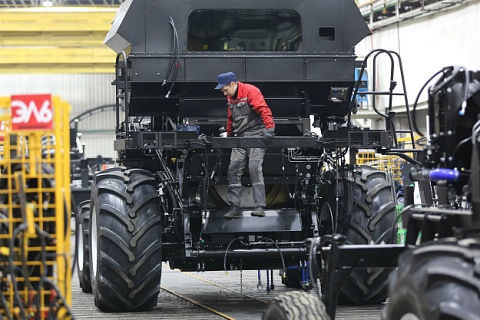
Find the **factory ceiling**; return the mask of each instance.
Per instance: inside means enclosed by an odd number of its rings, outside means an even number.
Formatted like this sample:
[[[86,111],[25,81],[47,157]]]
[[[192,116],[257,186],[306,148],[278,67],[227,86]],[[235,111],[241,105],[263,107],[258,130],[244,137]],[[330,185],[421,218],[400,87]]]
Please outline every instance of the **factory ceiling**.
[[[0,0],[0,8],[16,8],[37,7],[66,6],[93,6],[114,7],[118,7],[125,0]]]

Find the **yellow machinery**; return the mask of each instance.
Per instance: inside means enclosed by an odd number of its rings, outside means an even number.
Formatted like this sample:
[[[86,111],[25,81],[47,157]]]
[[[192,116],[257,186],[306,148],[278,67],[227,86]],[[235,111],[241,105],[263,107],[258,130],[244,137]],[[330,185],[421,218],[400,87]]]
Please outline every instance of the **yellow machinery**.
[[[0,122],[2,130],[0,137],[0,269],[0,312],[7,319],[72,319],[69,307],[71,301],[70,242],[70,157],[69,104],[56,97],[50,97],[50,114],[42,110],[33,110],[30,103],[23,104],[24,109],[14,111],[11,97],[0,97]],[[37,116],[45,118],[45,114],[51,116],[51,128],[19,128],[15,117]]]
[[[387,179],[390,183],[397,183],[400,185],[404,185],[404,177],[402,171],[405,161],[405,160],[395,155],[383,155],[371,150],[362,151],[362,150],[357,153],[357,164],[359,165],[363,164],[371,166],[386,173]],[[397,243],[403,244],[405,241],[405,237],[406,229],[403,228],[401,214],[401,210],[403,209],[403,205],[401,204],[396,206],[398,218],[397,217],[398,226]],[[412,147],[410,138],[399,138],[398,141],[403,148],[407,149]],[[412,156],[412,154],[407,153],[407,155]],[[394,195],[395,200],[397,195]],[[417,140],[418,136],[414,139]]]
[[[379,170],[387,172],[387,178],[392,178],[397,182],[402,183],[403,178],[401,171],[404,161],[404,160],[397,156],[393,155],[382,155],[374,151],[368,150],[370,151],[362,151],[358,152],[357,157],[357,164],[363,164],[371,166]]]
[[[398,156],[394,155],[383,155],[371,150],[363,151],[365,150],[360,150],[357,154],[357,164],[359,165],[363,164],[371,166],[379,170],[386,172],[387,176],[387,180],[397,182],[402,185],[404,178],[401,171],[405,162],[406,161]],[[412,147],[410,138],[398,138],[398,142],[402,147],[404,149],[409,149]],[[407,153],[407,155],[411,156],[413,154]]]

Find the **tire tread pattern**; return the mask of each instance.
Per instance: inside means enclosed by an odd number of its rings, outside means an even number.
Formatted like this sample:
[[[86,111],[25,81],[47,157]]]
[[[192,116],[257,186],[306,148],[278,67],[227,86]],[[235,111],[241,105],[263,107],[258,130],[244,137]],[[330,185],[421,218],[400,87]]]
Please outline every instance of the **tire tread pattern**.
[[[480,320],[480,241],[469,239],[461,240],[447,239],[423,243],[418,247],[407,251],[400,255],[398,269],[390,275],[390,284],[389,289],[390,301],[382,310],[382,319],[399,320],[406,314],[414,314],[419,320],[462,319]]]
[[[90,271],[89,246],[89,231],[90,209],[90,200],[85,200],[78,205],[78,212],[76,232],[81,232],[81,234],[76,234],[77,237],[82,237],[82,246],[76,250],[83,250],[83,261],[79,261],[77,258],[77,273],[79,281],[80,286],[83,292],[88,293],[92,293],[92,288],[91,284]],[[81,262],[84,266],[78,266]],[[81,229],[79,226],[81,223]]]
[[[395,231],[391,232],[392,228],[395,228],[396,214],[395,205],[393,200],[392,185],[386,181],[386,173],[368,166],[363,165],[358,167],[358,171],[352,184],[354,194],[353,207],[350,213],[349,227],[346,235],[348,244],[365,244],[385,242],[390,243],[396,243]],[[377,304],[387,300],[388,276],[392,269],[384,268],[366,268],[364,269],[354,269],[341,288],[339,300],[341,303],[358,305]]]
[[[262,316],[262,320],[326,320],[330,319],[326,311],[325,305],[319,297],[313,294],[301,291],[293,291],[291,292],[285,293],[275,297],[269,303]]]
[[[159,292],[162,262],[162,213],[157,189],[158,183],[151,172],[141,169],[130,169],[128,170],[115,170],[98,174],[95,179],[95,209],[97,229],[97,274],[92,281],[95,300],[98,308],[108,311],[137,311],[149,309],[156,305]]]

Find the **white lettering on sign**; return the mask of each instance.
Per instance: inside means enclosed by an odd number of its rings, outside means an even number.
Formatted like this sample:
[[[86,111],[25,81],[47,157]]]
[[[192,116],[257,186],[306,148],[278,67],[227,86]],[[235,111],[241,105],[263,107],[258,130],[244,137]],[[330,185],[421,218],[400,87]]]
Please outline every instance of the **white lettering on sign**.
[[[11,102],[11,106],[17,108],[16,113],[12,119],[12,123],[26,123],[30,122],[31,116],[33,115],[37,123],[47,123],[53,121],[53,113],[50,107],[50,101],[45,100],[39,109],[33,100],[27,105],[22,101],[16,100]]]
[[[53,125],[53,113],[52,98],[50,94],[41,94],[37,95],[16,95],[11,97],[12,125],[12,130],[17,130],[32,129],[36,130],[41,129],[51,129]]]

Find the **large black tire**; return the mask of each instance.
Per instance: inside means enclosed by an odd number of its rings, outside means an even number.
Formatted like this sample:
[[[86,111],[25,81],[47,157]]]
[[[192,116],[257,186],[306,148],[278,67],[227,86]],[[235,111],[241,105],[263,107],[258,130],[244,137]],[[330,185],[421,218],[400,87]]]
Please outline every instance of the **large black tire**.
[[[108,170],[95,176],[90,224],[90,259],[92,286],[95,302],[99,309],[107,311],[137,311],[150,309],[156,305],[160,286],[162,262],[162,215],[157,187],[158,182],[149,171],[138,169],[128,170]]]
[[[313,294],[301,291],[292,291],[275,297],[268,303],[267,307],[262,316],[262,320],[325,320],[330,319],[326,311],[324,304],[319,297]]]
[[[397,271],[391,274],[389,291],[390,297],[389,302],[382,311],[382,319],[394,320],[407,319],[427,320],[448,319],[480,319],[480,244],[478,240],[467,239],[459,241],[447,240],[425,243],[416,248],[404,252],[400,257]]]
[[[354,179],[341,181],[338,186],[339,195],[338,210],[338,217],[335,217],[335,189],[329,186],[334,183],[323,185],[322,197],[329,200],[322,204],[320,218],[320,231],[322,236],[333,232],[346,234],[347,244],[379,244],[383,242],[389,244],[396,243],[396,213],[392,190],[393,186],[387,182],[385,173],[368,166],[359,166]],[[348,304],[361,305],[378,304],[385,301],[388,295],[388,276],[393,268],[359,268],[353,270],[340,289],[338,300],[339,304]],[[328,172],[324,180],[334,181],[336,175]],[[336,228],[332,227],[332,221],[338,221]]]
[[[348,186],[349,190],[345,190],[345,185],[340,185],[340,190],[341,197],[340,206],[342,211],[345,208],[352,208],[347,219],[341,221],[339,228],[341,232],[347,235],[347,240],[349,244],[391,243],[396,243],[396,204],[393,198],[393,187],[391,183],[387,181],[385,172],[376,169],[368,166],[363,165],[358,167],[355,174],[354,183],[349,182]]]
[[[76,242],[78,246],[77,251],[77,257],[76,261],[77,265],[77,273],[80,286],[83,292],[88,293],[92,293],[92,289],[90,271],[90,254],[89,243],[90,225],[91,205],[94,201],[92,192],[89,200],[86,200],[77,205],[76,234],[77,240]],[[124,168],[118,167],[114,167],[101,172],[104,173],[118,171],[124,171]]]
[[[77,272],[80,286],[83,292],[88,293],[92,293],[92,290],[90,274],[89,245],[90,204],[90,200],[87,200],[80,203],[77,210],[78,213],[76,229],[77,245],[78,243],[77,254]]]

